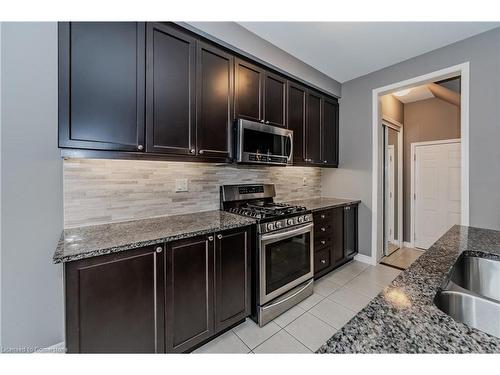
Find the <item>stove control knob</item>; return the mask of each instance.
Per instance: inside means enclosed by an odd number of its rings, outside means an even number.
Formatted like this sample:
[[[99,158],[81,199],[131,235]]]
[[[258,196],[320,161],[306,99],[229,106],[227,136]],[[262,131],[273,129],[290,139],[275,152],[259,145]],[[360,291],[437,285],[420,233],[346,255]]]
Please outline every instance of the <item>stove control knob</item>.
[[[275,228],[274,223],[268,223],[267,226],[267,230],[274,230]]]
[[[294,223],[293,219],[288,219],[287,222],[288,225],[293,225]]]
[[[305,215],[304,216],[304,221],[306,222],[310,220],[309,216]]]
[[[275,227],[278,229],[282,227],[282,223],[279,221],[278,220],[275,224]]]
[[[304,220],[302,216],[299,216],[297,219],[298,223],[302,223]]]

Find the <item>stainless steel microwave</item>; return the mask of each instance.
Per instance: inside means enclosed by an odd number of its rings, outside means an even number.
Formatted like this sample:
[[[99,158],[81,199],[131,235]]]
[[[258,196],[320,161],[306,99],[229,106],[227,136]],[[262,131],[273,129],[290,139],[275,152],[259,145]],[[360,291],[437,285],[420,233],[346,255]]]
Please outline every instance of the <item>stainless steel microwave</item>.
[[[291,165],[293,152],[293,131],[257,122],[241,119],[236,121],[235,138],[235,162],[240,163],[273,164],[274,165]]]

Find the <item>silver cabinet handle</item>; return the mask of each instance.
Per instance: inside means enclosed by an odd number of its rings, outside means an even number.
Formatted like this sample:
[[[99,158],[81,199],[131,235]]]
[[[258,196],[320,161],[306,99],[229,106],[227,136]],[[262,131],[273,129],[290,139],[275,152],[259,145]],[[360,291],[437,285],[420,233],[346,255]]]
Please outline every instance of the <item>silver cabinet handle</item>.
[[[325,232],[326,229],[323,227],[321,229],[322,232]]]
[[[143,145],[139,145],[138,144],[137,149],[141,151],[141,149],[142,151],[144,147],[143,146]]]
[[[222,237],[222,234],[218,234],[217,237],[219,240],[222,239],[223,235]]]
[[[327,263],[326,262],[326,260],[322,259],[321,262],[323,264]]]
[[[204,150],[200,150],[199,153],[200,154],[204,154]]]
[[[196,150],[195,149],[191,149],[190,152],[191,154],[195,154]]]
[[[321,214],[320,216],[323,220],[326,216],[324,214]]]
[[[263,120],[260,121],[261,123],[265,123],[265,121]]]
[[[156,253],[161,253],[163,249],[161,246],[158,246],[156,249]]]
[[[213,236],[209,236],[208,239],[209,241],[213,241],[214,237],[213,239]]]
[[[265,124],[269,124],[271,122],[267,121],[266,120]]]
[[[323,245],[327,242],[325,240],[321,240],[321,244]]]

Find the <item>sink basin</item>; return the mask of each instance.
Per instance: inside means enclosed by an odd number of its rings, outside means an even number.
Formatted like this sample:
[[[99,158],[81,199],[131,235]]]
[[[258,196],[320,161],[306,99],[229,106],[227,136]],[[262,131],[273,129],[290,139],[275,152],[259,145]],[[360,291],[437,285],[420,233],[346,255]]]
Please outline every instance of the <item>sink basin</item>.
[[[500,261],[465,255],[460,257],[453,267],[450,280],[457,285],[463,288],[479,295],[500,301]]]
[[[498,289],[500,284],[500,261],[465,255],[461,255],[455,264],[435,297],[434,302],[438,308],[456,320],[487,333],[500,338],[500,293]]]

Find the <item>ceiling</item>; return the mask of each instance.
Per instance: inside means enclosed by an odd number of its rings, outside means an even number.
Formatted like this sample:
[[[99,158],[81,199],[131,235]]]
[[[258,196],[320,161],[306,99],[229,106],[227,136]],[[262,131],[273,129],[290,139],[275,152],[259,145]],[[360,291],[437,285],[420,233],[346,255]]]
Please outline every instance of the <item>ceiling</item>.
[[[380,69],[469,37],[500,26],[500,22],[239,22],[240,25],[315,68],[342,83]]]
[[[398,100],[404,104],[410,103],[427,99],[435,97],[434,96],[434,95],[427,87],[427,85],[420,85],[422,86],[418,86],[411,88],[407,95],[399,96],[393,94],[397,100]]]

